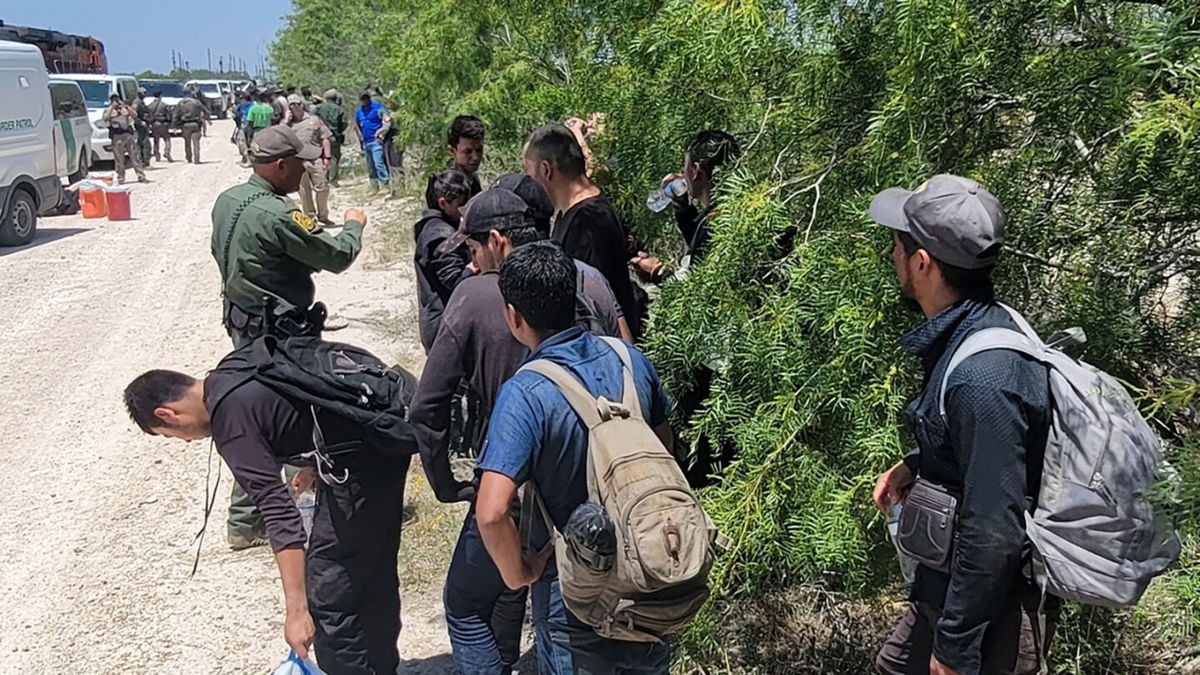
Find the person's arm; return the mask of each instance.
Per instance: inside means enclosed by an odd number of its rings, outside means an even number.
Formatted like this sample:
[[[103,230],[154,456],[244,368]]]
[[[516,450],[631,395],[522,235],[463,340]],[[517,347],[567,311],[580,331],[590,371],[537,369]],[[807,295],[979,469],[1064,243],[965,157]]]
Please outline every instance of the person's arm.
[[[633,344],[634,338],[630,329],[628,323],[623,315],[617,317],[617,320],[619,333],[620,333],[619,337],[628,343]]]
[[[289,548],[276,552],[275,556],[285,596],[285,640],[301,659],[307,658],[308,650],[315,634],[315,628],[308,609],[305,579],[305,551],[301,548]]]
[[[511,513],[511,505],[516,497],[517,485],[510,477],[493,471],[483,471],[480,489],[476,502],[476,521],[485,546],[507,587],[514,590],[531,585],[540,579],[554,547],[547,545],[541,553],[523,554],[519,533]]]
[[[361,240],[365,217],[356,209],[349,209],[344,226],[340,233],[333,235],[321,229],[318,223],[296,209],[281,216],[275,229],[278,234],[278,241],[286,255],[316,270],[322,270],[339,273],[347,269],[354,261],[361,250]],[[356,219],[352,211],[356,212],[360,219]]]
[[[432,345],[409,411],[409,419],[416,433],[423,468],[436,498],[445,503],[471,500],[475,492],[473,484],[455,479],[449,460],[450,430],[450,408],[452,400],[465,374],[463,364],[464,356],[455,331],[447,329],[448,313],[455,311],[452,305],[443,316],[442,327]]]
[[[459,250],[441,253],[437,250],[445,242],[445,238],[437,238],[428,243],[430,253],[428,257],[431,268],[439,282],[447,289],[454,289],[460,281],[467,277],[463,274],[470,260]]]
[[[958,672],[975,672],[980,668],[982,643],[989,624],[1010,602],[1019,570],[1024,539],[1024,514],[1027,490],[1026,460],[1031,433],[1030,412],[1020,380],[1035,377],[1038,366],[1029,363],[1017,364],[1012,353],[994,352],[970,358],[955,374],[947,389],[946,404],[950,444],[963,471],[963,489],[955,553],[944,608],[935,632],[934,657],[942,665]]]

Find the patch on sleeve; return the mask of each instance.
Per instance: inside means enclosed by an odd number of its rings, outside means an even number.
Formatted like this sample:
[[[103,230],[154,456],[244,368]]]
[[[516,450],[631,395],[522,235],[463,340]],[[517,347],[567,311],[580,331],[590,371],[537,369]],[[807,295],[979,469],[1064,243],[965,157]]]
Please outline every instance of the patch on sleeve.
[[[291,220],[308,234],[315,234],[320,232],[321,228],[318,222],[300,211],[296,210],[291,212]]]

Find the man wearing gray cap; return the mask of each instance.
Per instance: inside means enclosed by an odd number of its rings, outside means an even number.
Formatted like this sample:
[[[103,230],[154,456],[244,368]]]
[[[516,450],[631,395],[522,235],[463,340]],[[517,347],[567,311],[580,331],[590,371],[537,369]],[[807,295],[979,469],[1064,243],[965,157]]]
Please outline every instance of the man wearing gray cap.
[[[870,218],[892,229],[892,257],[904,300],[917,304],[928,320],[900,340],[905,349],[921,360],[926,388],[907,410],[907,423],[919,447],[877,479],[873,500],[885,514],[901,503],[898,545],[919,563],[910,593],[911,606],[877,656],[876,671],[885,675],[919,673],[1038,673],[1050,632],[1039,625],[1041,595],[1023,572],[1031,554],[1024,532],[1024,513],[1036,503],[1050,421],[1050,401],[1047,367],[1017,352],[997,348],[970,356],[952,370],[943,393],[940,386],[954,353],[967,337],[982,329],[996,327],[1020,330],[1009,311],[995,301],[991,277],[1004,240],[1005,215],[997,199],[972,179],[940,174],[912,191],[892,187],[873,198]],[[945,513],[956,513],[956,518],[947,522]],[[938,403],[944,394],[944,415]]]
[[[221,274],[224,303],[223,323],[236,349],[264,335],[319,335],[325,323],[325,307],[316,301],[312,273],[324,270],[340,273],[349,267],[359,254],[367,215],[355,207],[345,211],[345,227],[335,236],[324,231],[319,223],[298,210],[288,194],[296,191],[305,172],[305,162],[320,158],[320,149],[304,142],[288,126],[274,125],[256,132],[247,149],[255,173],[246,182],[229,188],[219,196],[212,212],[213,233],[210,247]],[[241,487],[234,485],[230,509],[228,536],[230,545],[237,550],[264,542],[262,520]]]

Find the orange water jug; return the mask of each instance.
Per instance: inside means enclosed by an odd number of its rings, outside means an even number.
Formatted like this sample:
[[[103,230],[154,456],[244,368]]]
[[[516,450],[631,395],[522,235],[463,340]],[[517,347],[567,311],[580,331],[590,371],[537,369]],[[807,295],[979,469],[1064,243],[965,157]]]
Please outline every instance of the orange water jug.
[[[108,211],[104,192],[101,186],[94,184],[84,184],[79,187],[79,197],[83,218],[101,218],[107,215]]]
[[[105,187],[103,192],[107,202],[108,219],[111,221],[131,220],[131,210],[130,193],[129,188],[123,186]]]

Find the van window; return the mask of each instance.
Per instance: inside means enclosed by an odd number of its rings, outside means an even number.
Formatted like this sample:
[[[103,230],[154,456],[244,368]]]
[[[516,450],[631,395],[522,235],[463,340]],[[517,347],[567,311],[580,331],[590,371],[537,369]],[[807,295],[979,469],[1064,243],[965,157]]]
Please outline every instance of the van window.
[[[109,105],[110,87],[110,82],[102,80],[79,80],[78,85],[82,89],[87,106],[93,108],[104,108]]]
[[[83,117],[87,115],[85,103],[78,86],[64,83],[52,83],[49,85],[55,120],[59,120],[78,117]]]
[[[137,88],[136,81],[131,79],[123,79],[118,81],[121,98],[126,102],[131,103],[135,101],[137,97]]]

